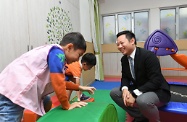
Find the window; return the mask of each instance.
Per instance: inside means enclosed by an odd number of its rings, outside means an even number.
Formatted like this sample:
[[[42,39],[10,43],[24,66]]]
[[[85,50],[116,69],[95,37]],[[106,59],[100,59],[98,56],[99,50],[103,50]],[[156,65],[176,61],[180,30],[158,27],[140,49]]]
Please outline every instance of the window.
[[[126,30],[132,30],[132,15],[130,14],[119,14],[118,17],[117,21],[118,19],[118,32],[120,32]]]
[[[103,31],[104,35],[104,39],[103,43],[106,43],[104,44],[109,43],[115,43],[116,39],[116,34],[115,29],[116,31],[115,24],[115,16],[113,15],[109,16],[107,16],[103,17],[103,29],[104,33]]]
[[[187,7],[185,8],[180,8],[179,11],[179,39],[187,39]]]
[[[166,10],[161,10],[160,15],[161,15],[160,18],[161,19],[160,22],[161,26],[160,24],[160,29],[166,33],[173,39],[177,38],[175,36],[176,32],[176,28],[175,25],[176,21],[175,17],[176,19],[175,9],[168,9]]]
[[[137,12],[135,13],[134,14],[134,30],[135,28],[134,32],[136,36],[137,41],[144,41],[144,43],[149,35],[148,26],[149,28],[148,23],[148,12]]]
[[[121,32],[119,31],[129,30],[135,33],[137,41],[146,41],[147,38],[149,33],[148,29],[149,27],[149,22],[148,11],[138,11],[140,12],[136,12],[122,13],[113,15],[103,16],[103,29],[104,37],[103,42],[104,44],[109,43],[115,43],[116,37],[116,33]]]
[[[167,33],[173,40],[180,39],[187,39],[187,23],[186,25],[187,19],[187,7],[178,7],[174,8],[162,9],[160,11],[160,29]]]

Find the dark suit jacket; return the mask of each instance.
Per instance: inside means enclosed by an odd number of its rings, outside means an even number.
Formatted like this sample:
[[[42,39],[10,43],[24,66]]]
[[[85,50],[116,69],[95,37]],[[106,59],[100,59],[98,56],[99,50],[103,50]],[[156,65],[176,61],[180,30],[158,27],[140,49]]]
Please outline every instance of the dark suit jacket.
[[[171,96],[170,92],[170,88],[169,85],[163,76],[161,72],[160,64],[158,59],[155,54],[150,51],[146,50],[142,48],[136,47],[136,51],[134,61],[134,65],[135,75],[136,79],[134,80],[132,77],[129,66],[129,63],[126,55],[124,55],[121,59],[122,70],[121,87],[126,86],[129,88],[137,89],[143,93],[151,91],[155,92],[161,101],[166,102],[168,102],[169,101]],[[132,84],[131,86],[129,85]]]

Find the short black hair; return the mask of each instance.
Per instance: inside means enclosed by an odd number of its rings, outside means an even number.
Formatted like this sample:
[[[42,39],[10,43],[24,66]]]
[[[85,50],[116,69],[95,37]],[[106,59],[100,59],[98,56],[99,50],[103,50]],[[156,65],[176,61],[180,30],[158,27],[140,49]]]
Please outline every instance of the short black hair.
[[[68,33],[63,37],[61,42],[60,43],[61,46],[64,46],[70,43],[72,43],[74,46],[74,50],[81,49],[85,51],[86,51],[86,42],[82,34],[78,32],[71,32],[69,33]]]
[[[116,36],[117,36],[117,38],[122,35],[126,35],[126,38],[130,41],[133,37],[135,40],[135,46],[137,44],[135,35],[132,31],[126,30],[124,31],[119,32]]]
[[[81,63],[86,63],[87,65],[94,66],[96,65],[96,56],[92,53],[86,53],[82,56]]]

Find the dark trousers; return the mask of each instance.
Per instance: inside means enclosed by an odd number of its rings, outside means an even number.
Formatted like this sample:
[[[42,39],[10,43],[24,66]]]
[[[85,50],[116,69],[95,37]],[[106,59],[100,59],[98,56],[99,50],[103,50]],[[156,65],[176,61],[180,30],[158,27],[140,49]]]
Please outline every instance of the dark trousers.
[[[142,94],[136,98],[136,102],[133,107],[129,107],[124,105],[124,102],[122,96],[122,91],[120,91],[120,88],[115,88],[111,90],[110,95],[114,102],[122,108],[130,115],[135,118],[135,119],[140,121],[146,119],[146,117],[149,121],[150,122],[160,122],[159,112],[158,107],[160,107],[166,104],[166,103],[161,102],[158,97],[154,92],[147,92]]]

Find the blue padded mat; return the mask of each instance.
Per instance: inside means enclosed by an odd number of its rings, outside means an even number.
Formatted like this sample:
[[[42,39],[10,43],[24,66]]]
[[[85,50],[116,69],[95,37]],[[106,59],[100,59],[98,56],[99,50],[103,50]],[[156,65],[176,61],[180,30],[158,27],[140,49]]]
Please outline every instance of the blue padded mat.
[[[174,113],[183,114],[187,114],[187,103],[177,102],[170,102],[165,106],[161,107],[160,110]]]
[[[101,90],[110,90],[116,87],[120,87],[120,82],[110,82],[100,81],[96,81],[94,82],[89,86],[94,86],[96,89]]]
[[[187,103],[185,102],[179,102],[171,101],[165,106],[160,108],[160,110],[174,113],[183,114],[187,114]],[[186,83],[178,82],[169,82],[170,85],[173,85],[185,87],[187,88],[187,84]],[[178,88],[178,91],[183,90],[182,89],[182,88],[179,90]],[[176,96],[172,94],[172,97],[174,97]],[[185,91],[181,91],[183,95],[183,93]],[[171,90],[172,92],[172,89]]]

